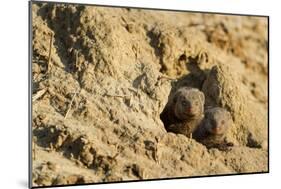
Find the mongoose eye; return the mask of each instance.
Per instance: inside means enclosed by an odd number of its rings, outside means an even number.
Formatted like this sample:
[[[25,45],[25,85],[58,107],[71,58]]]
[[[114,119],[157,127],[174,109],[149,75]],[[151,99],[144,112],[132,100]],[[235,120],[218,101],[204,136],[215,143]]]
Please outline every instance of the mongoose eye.
[[[210,120],[211,123],[213,127],[216,127],[217,125],[216,121],[212,119],[213,120]]]
[[[187,105],[187,102],[186,101],[182,101],[182,105],[185,106]]]
[[[222,126],[225,122],[223,119],[221,122]]]

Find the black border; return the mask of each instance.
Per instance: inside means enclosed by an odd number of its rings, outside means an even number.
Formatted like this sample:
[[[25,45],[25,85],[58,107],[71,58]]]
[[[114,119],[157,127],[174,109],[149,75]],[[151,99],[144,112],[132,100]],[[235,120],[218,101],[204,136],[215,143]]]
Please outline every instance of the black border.
[[[270,173],[268,172],[247,172],[249,173],[244,173],[226,174],[208,175],[197,176],[181,177],[175,177],[163,178],[153,179],[135,180],[122,181],[106,182],[86,183],[82,184],[74,184],[60,185],[42,186],[30,187],[33,188],[45,188],[60,187],[77,186],[97,185],[102,184],[118,184],[127,183],[138,182],[155,181],[170,180],[183,179],[187,179],[191,178],[196,179],[200,178],[213,177],[222,177],[233,176],[248,175],[263,174]]]
[[[33,54],[32,41],[33,37],[32,26],[33,19],[32,21],[32,1],[29,1],[28,4],[28,29],[28,74],[28,105],[29,103],[28,110],[28,155],[28,168],[29,166],[28,175],[28,187],[31,188],[32,188],[32,172],[33,168],[32,157],[32,114],[32,88],[33,90],[32,81],[32,60]]]
[[[226,15],[241,16],[262,17],[270,17],[266,15],[244,14],[234,13],[215,12],[207,11],[200,11],[184,10],[166,9],[157,8],[143,7],[126,6],[112,5],[97,4],[83,3],[62,2],[57,1],[31,0],[29,1],[32,2],[37,3],[41,3],[60,4],[76,5],[93,6],[101,7],[120,8],[131,8],[135,9],[152,10],[161,11],[176,12],[180,12],[199,13],[211,14]]]
[[[169,180],[181,179],[198,178],[219,177],[226,176],[235,176],[246,175],[263,174],[270,173],[270,141],[269,143],[270,131],[269,127],[270,125],[270,90],[269,92],[270,84],[269,79],[270,73],[270,34],[270,17],[266,15],[244,14],[219,12],[199,11],[184,10],[166,9],[157,8],[139,7],[128,6],[108,5],[99,4],[79,3],[63,2],[53,1],[29,0],[28,5],[28,17],[29,21],[28,34],[29,43],[28,44],[28,104],[29,102],[28,111],[28,164],[29,169],[28,172],[28,188],[51,188],[56,187],[79,186],[105,184],[123,183],[138,182],[154,181]],[[267,18],[267,34],[268,40],[267,44],[268,52],[267,62],[268,66],[268,71],[267,75],[268,79],[267,85],[268,84],[267,90],[268,94],[268,125],[267,129],[268,131],[267,135],[268,149],[268,171],[262,172],[233,173],[229,174],[204,175],[198,176],[176,177],[151,179],[134,180],[107,182],[86,183],[82,184],[51,185],[49,186],[32,186],[32,87],[32,54],[33,56],[32,41],[33,37],[32,32],[32,3],[38,3],[61,4],[77,5],[92,6],[102,7],[119,8],[129,8],[147,10],[165,11],[172,12],[200,13],[211,14],[225,15],[236,16],[241,16],[262,17]]]

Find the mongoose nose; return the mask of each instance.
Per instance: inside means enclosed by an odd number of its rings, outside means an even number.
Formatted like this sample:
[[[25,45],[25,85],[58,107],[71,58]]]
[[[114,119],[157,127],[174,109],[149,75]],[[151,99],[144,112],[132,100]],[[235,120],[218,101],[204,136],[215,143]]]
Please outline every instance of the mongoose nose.
[[[217,124],[213,124],[211,128],[212,128],[213,132],[214,131],[218,130],[218,128]]]
[[[215,124],[212,128],[212,130],[214,133],[218,133],[221,132],[221,127],[216,125]]]
[[[190,113],[192,110],[192,108],[191,107],[187,107],[186,110],[186,111]]]

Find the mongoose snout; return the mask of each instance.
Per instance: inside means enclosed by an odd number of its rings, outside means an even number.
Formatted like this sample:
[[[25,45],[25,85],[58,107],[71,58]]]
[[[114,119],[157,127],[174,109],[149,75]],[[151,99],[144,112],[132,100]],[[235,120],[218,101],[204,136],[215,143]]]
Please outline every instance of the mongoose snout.
[[[194,118],[192,117],[197,117],[203,114],[204,108],[204,103],[205,99],[203,93],[197,89],[187,87],[183,87],[178,90],[175,94],[174,98],[173,99],[175,105],[174,106],[174,112],[176,117],[181,120],[186,120]]]
[[[211,108],[206,110],[205,113],[204,118],[201,123],[198,127],[193,134],[194,138],[199,142],[205,145],[210,148],[211,147],[217,147],[217,148],[225,150],[228,146],[232,146],[234,144],[225,141],[226,132],[233,123],[231,115],[226,109],[218,107],[214,107],[216,108]]]
[[[191,133],[195,130],[201,121],[203,117],[204,109],[205,98],[203,93],[196,88],[186,87],[180,87],[175,93],[164,109],[160,116],[160,117],[164,124],[165,128],[168,132],[173,132],[179,134],[183,134],[189,137]]]
[[[212,134],[216,134],[220,135],[226,132],[226,131],[230,126],[232,123],[232,121],[231,116],[229,112],[222,108],[220,108],[216,107],[218,108],[213,108],[209,110],[206,110],[204,122],[204,126],[209,133]]]

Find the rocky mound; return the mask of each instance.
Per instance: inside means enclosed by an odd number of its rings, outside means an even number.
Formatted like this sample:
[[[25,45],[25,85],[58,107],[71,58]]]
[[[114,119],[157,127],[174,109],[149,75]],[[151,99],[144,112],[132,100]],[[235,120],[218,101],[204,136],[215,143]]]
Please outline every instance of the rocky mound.
[[[32,69],[33,77],[33,124],[33,185],[37,186],[116,181],[209,175],[268,171],[268,150],[267,146],[268,116],[267,74],[268,70],[267,53],[268,48],[267,29],[267,19],[260,17],[229,16],[208,14],[173,12],[119,8],[32,3],[33,47]],[[175,90],[181,86],[191,86],[202,90],[206,97],[206,106],[219,106],[227,108],[231,113],[235,123],[228,133],[228,138],[236,145],[228,151],[220,151],[216,149],[209,149],[194,140],[179,134],[167,133],[160,119],[160,114]]]

